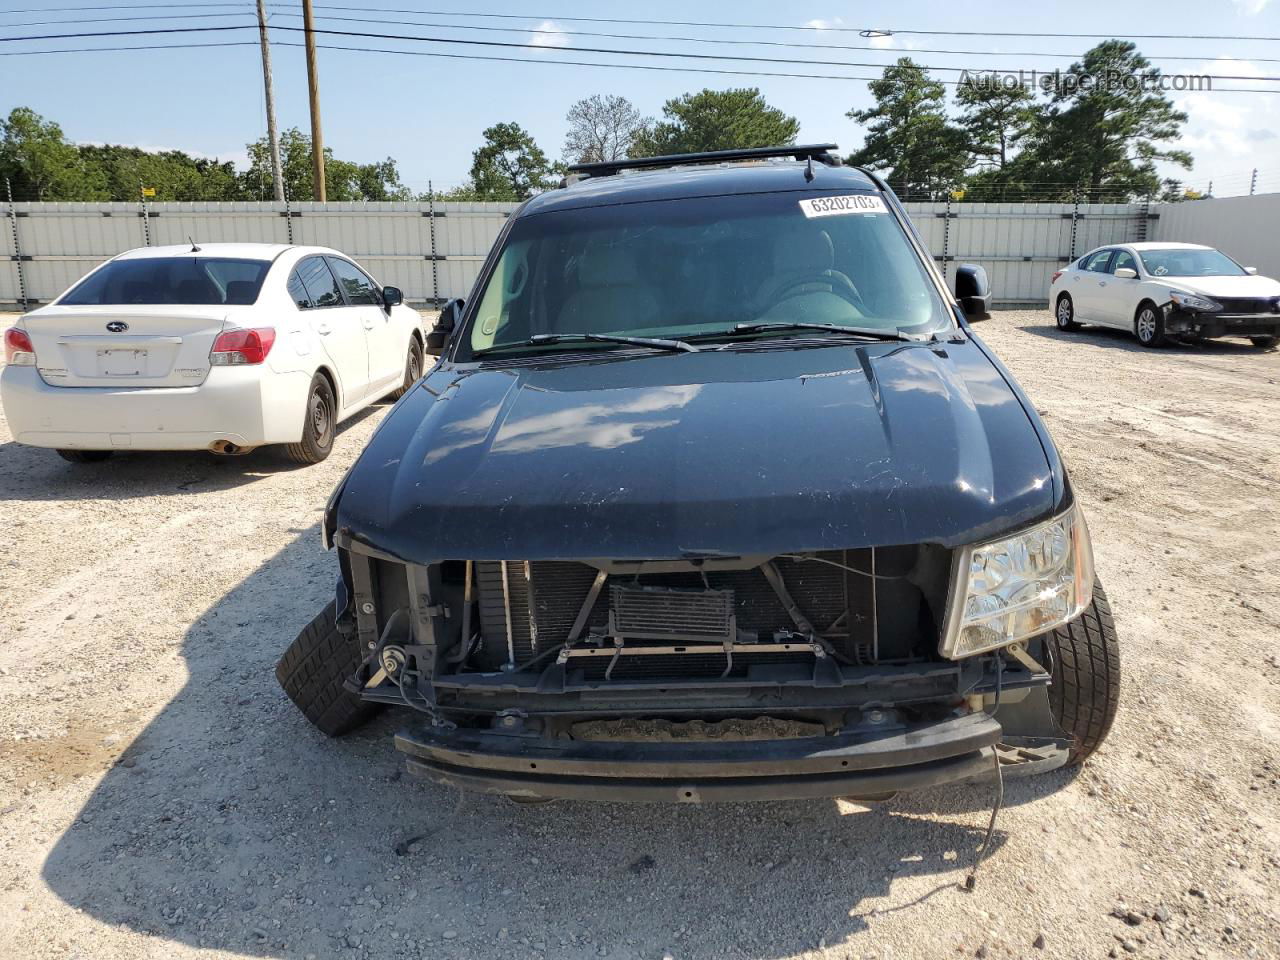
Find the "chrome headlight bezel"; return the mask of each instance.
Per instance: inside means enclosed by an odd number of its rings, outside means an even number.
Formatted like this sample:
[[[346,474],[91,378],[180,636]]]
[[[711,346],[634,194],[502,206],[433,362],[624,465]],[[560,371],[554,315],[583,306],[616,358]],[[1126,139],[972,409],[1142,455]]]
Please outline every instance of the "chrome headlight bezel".
[[[1203,295],[1179,291],[1170,291],[1170,300],[1181,309],[1199,312],[1216,312],[1223,310],[1223,305],[1212,299]]]
[[[957,660],[1009,646],[1047,632],[1079,616],[1092,601],[1094,574],[1093,556],[1087,525],[1078,504],[1058,515],[1009,536],[963,547],[957,553],[953,568],[939,651],[944,658]]]

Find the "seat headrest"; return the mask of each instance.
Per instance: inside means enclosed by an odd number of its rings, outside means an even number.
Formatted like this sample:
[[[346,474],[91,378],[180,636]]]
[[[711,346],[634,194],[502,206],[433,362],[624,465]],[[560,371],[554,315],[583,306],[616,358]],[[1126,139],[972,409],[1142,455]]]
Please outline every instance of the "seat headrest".
[[[619,245],[607,244],[597,244],[588,247],[579,259],[577,271],[580,284],[586,286],[628,285],[637,283],[640,274],[633,258],[626,248]]]
[[[780,236],[774,243],[774,269],[781,273],[788,274],[821,273],[834,267],[834,248],[830,237],[825,230],[805,230]]]

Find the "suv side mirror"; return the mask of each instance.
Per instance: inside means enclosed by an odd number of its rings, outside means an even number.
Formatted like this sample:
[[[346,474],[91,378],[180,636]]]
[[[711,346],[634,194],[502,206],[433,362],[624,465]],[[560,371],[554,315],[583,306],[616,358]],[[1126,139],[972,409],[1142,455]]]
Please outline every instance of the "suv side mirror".
[[[980,320],[989,319],[989,312],[991,297],[986,271],[982,266],[974,264],[961,264],[956,267],[955,284],[955,294],[969,320]]]
[[[392,286],[385,286],[382,291],[382,299],[384,307],[389,310],[393,307],[403,303],[403,293],[399,288]]]
[[[445,303],[431,332],[426,337],[426,353],[436,356],[440,356],[450,337],[460,322],[464,301],[460,298],[455,298]]]
[[[1138,277],[1136,270],[1126,267],[1119,267],[1114,272],[1114,276],[1118,279],[1135,279]]]

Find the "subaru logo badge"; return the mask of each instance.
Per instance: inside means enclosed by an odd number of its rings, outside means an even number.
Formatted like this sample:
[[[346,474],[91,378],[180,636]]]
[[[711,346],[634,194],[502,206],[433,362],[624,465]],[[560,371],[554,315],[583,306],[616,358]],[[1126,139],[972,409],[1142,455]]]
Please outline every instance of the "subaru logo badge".
[[[109,332],[116,333],[121,333],[127,331],[129,327],[127,323],[123,321],[113,321],[106,324],[106,328]]]

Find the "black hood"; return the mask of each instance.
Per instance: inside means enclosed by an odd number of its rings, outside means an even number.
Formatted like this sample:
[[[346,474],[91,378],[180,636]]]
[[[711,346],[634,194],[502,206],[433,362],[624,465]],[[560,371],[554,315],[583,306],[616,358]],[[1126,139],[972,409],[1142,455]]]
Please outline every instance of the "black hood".
[[[977,342],[848,344],[798,349],[777,346],[688,353],[474,365],[441,364],[390,413],[345,481],[331,518],[341,541],[352,540],[418,564],[448,559],[654,559],[698,555],[743,555],[930,542],[953,546],[997,536],[1053,512],[1063,494],[1055,453],[1019,395]]]

